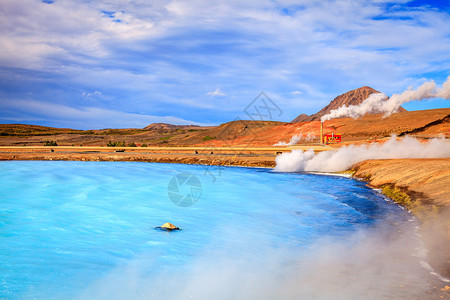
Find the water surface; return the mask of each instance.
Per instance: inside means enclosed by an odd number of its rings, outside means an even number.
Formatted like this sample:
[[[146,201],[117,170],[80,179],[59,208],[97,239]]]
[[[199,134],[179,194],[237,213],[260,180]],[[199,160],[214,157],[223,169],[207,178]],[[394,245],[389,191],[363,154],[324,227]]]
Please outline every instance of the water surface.
[[[404,295],[397,285],[408,285],[415,296],[425,288],[420,280],[419,258],[410,256],[421,246],[413,230],[416,224],[408,213],[397,206],[389,203],[375,191],[367,188],[364,183],[341,177],[308,174],[276,173],[267,169],[122,162],[28,162],[0,162],[0,297],[9,299],[138,298],[142,299],[213,298],[271,299],[277,295],[285,299],[311,298],[336,299],[364,295],[368,298],[389,298],[394,292]],[[201,196],[198,202],[188,207],[177,206],[169,200],[167,188],[171,179],[179,173],[193,174],[201,183]],[[169,221],[183,229],[177,232],[162,232],[153,228]],[[391,263],[384,255],[401,255]],[[182,186],[179,193],[190,193],[190,187]],[[370,291],[371,284],[379,285],[378,289]],[[361,289],[352,286],[357,280]],[[352,287],[346,292],[342,284]],[[388,244],[381,250],[380,242]]]

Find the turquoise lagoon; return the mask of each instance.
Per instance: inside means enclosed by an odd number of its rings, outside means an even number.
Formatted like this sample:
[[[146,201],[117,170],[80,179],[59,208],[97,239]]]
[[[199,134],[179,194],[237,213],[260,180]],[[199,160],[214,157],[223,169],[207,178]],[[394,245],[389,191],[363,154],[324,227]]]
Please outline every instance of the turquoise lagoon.
[[[343,177],[301,173],[276,173],[269,169],[230,167],[212,167],[193,165],[119,162],[27,162],[0,162],[0,299],[344,299],[355,298],[376,299],[421,295],[427,287],[423,279],[429,273],[421,266],[424,250],[415,229],[417,224],[410,214],[398,206],[389,202],[377,192],[366,187],[364,183]],[[198,201],[187,207],[175,205],[168,197],[168,183],[178,174],[188,174],[202,184],[194,189],[187,183],[179,182],[179,195],[192,195]],[[153,228],[169,221],[180,227],[182,231],[164,232]]]

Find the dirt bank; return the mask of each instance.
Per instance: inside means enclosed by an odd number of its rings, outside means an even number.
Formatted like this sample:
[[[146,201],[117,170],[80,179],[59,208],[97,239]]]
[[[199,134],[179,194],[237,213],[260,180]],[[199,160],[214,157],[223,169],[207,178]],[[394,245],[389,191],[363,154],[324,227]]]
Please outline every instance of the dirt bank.
[[[290,151],[286,149],[256,148],[219,148],[167,147],[139,148],[127,147],[121,148],[99,147],[0,147],[0,160],[61,160],[84,161],[136,161],[149,162],[172,163],[213,165],[228,165],[241,166],[264,167],[274,167],[276,152]]]
[[[235,147],[92,147],[58,146],[54,147],[44,146],[11,147],[7,146],[0,146],[0,160],[64,160],[87,161],[132,161],[191,164],[216,165],[226,165],[260,167],[274,167],[276,155],[296,149],[301,149],[305,150],[312,148],[317,152],[333,149],[331,147],[316,145],[317,146],[267,147],[245,147],[241,146]]]
[[[382,189],[384,194],[390,197],[406,207],[422,221],[423,225],[421,229],[426,245],[430,252],[429,259],[433,266],[443,275],[450,278],[450,157],[440,159],[404,159],[372,160],[364,161],[353,167],[356,171],[354,176],[365,180],[373,187]]]
[[[433,206],[441,208],[450,206],[450,158],[440,158],[438,159],[400,159],[370,160],[359,163],[354,167],[356,171],[355,176],[361,178],[365,179],[374,187],[381,188],[386,185],[397,188],[406,192],[410,197],[411,202],[408,208],[414,209],[416,205],[419,210],[416,212],[420,214],[420,206]],[[409,203],[404,203],[407,207]]]

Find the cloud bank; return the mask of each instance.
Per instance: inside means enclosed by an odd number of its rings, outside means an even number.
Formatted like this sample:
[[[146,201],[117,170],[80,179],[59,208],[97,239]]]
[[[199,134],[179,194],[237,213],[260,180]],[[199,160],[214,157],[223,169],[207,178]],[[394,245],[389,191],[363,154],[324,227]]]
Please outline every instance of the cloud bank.
[[[84,106],[80,108],[76,108],[64,105],[28,100],[16,100],[6,103],[0,103],[0,109],[4,111],[15,111],[17,117],[11,121],[15,120],[24,114],[30,116],[22,121],[29,122],[30,119],[35,122],[46,122],[46,120],[53,118],[59,122],[62,127],[83,128],[86,122],[95,128],[142,128],[152,123],[166,123],[184,125],[207,125],[209,124],[198,123],[170,116],[156,116],[118,111],[108,109],[104,109],[88,106]]]
[[[27,99],[81,109],[82,92],[100,91],[103,97],[92,97],[88,106],[102,109],[158,116],[172,116],[201,123],[225,122],[235,118],[261,91],[266,91],[284,112],[285,121],[292,120],[299,112],[314,113],[341,92],[347,91],[359,86],[370,85],[389,94],[411,85],[417,86],[431,76],[438,82],[448,75],[450,44],[450,13],[443,7],[406,2],[393,4],[385,1],[344,0],[340,1],[229,1],[207,0],[127,1],[109,0],[89,1],[61,0],[55,1],[20,0],[3,0],[0,11],[0,102]],[[225,104],[212,101],[204,87],[226,87]],[[0,112],[0,122],[16,117],[17,111]],[[20,114],[22,119],[34,119],[30,114]],[[57,127],[61,120],[49,118]],[[292,90],[304,92],[292,94]]]

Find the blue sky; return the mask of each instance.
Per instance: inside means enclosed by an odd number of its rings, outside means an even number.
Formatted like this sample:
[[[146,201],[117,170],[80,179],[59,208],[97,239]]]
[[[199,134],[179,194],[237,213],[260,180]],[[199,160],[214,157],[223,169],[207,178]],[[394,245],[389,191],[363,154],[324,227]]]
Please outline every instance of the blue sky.
[[[416,87],[425,81],[435,80],[440,86],[450,74],[450,1],[375,1],[353,0],[322,1],[266,0],[255,1],[175,0],[136,1],[128,0],[20,0],[0,0],[0,123],[22,123],[83,129],[141,127],[156,122],[179,124],[217,124],[245,117],[244,109],[263,90],[283,112],[275,120],[290,121],[301,113],[311,114],[318,111],[336,96],[352,89],[368,85],[388,95],[401,92],[410,86]],[[449,107],[449,100],[434,100],[409,103],[403,106],[410,110]]]

